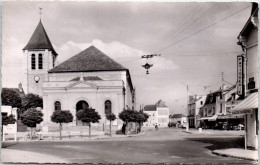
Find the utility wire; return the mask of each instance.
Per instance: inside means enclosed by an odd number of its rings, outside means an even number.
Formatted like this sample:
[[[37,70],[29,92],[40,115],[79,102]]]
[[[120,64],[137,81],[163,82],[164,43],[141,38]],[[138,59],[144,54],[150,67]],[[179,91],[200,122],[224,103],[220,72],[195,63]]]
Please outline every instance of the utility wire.
[[[164,42],[162,43],[168,42],[169,40],[169,42],[173,40],[183,32],[191,27],[192,27],[193,24],[196,24],[199,19],[204,15],[216,5],[214,4],[204,12],[199,15],[199,17],[198,17],[187,26],[180,31],[180,32],[173,36],[168,40],[167,40]],[[155,52],[157,52],[156,50]]]
[[[178,43],[179,43],[199,33],[219,23],[235,15],[248,8],[252,6],[251,5],[249,6],[248,6],[228,16],[223,18],[217,22],[214,23],[209,25],[209,26],[204,27],[206,28],[201,29],[198,31],[186,37],[185,37],[182,39],[173,43],[173,44],[167,46],[163,48],[156,52],[158,53],[164,50],[177,44]]]
[[[187,20],[189,20],[193,17],[186,17],[186,18],[183,22],[183,23],[178,26],[175,30],[173,29],[169,32],[164,35],[161,39],[158,39],[160,40],[156,42],[158,43],[154,45],[154,46],[158,44],[160,44],[159,41],[162,40],[167,40],[162,42],[164,43],[165,42],[170,38],[167,39],[168,36],[170,35],[170,36],[175,33],[184,25],[189,21]],[[191,16],[194,16],[199,10],[202,6],[200,3],[199,6],[198,6],[187,15]],[[154,50],[155,51],[150,51],[152,52],[156,51]],[[154,48],[157,49],[159,48]]]

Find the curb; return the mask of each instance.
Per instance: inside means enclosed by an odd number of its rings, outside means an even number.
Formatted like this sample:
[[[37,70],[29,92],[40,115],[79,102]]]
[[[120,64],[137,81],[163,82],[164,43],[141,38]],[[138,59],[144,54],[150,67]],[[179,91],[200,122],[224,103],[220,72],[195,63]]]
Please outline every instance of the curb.
[[[241,156],[237,156],[223,153],[221,153],[217,151],[212,151],[212,153],[220,156],[232,157],[237,158],[243,159],[247,160],[258,161],[258,159],[250,158]]]
[[[71,142],[84,141],[88,141],[99,140],[106,139],[121,138],[128,138],[132,137],[143,136],[147,134],[145,133],[139,133],[141,134],[126,135],[116,136],[118,135],[114,136],[110,137],[111,136],[103,137],[96,137],[92,138],[78,139],[64,139],[60,140],[60,139],[51,140],[47,139],[49,140],[43,140],[45,139],[41,140],[37,139],[38,140],[18,140],[17,143],[22,142],[26,142],[24,143],[29,142]]]

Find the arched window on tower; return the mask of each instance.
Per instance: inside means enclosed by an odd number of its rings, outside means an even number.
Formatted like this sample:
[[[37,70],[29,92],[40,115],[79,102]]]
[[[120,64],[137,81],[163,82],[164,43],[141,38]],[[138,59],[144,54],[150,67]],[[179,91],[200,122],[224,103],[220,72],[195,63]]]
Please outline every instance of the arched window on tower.
[[[57,110],[61,110],[61,103],[58,101],[57,100],[54,104],[54,110],[56,111]]]
[[[110,100],[106,100],[105,103],[105,114],[110,114],[112,111],[112,104]]]
[[[31,69],[35,69],[36,62],[35,59],[35,54],[32,54],[31,57]]]
[[[39,54],[38,59],[38,69],[43,69],[43,55],[41,54]]]

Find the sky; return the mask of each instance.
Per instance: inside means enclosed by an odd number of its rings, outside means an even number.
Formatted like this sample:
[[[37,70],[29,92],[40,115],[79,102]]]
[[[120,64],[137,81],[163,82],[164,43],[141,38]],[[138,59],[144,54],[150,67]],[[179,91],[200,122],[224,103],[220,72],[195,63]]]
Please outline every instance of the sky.
[[[41,19],[44,27],[58,55],[58,64],[82,51],[92,45],[96,47],[122,65],[129,69],[134,87],[136,88],[137,108],[141,105],[154,104],[160,99],[166,102],[172,114],[179,113],[186,114],[187,101],[188,95],[204,95],[219,89],[222,83],[221,73],[224,72],[225,84],[229,86],[236,83],[236,56],[243,53],[241,47],[237,45],[237,37],[250,16],[251,3],[247,2],[192,2],[110,2],[48,1],[41,2],[24,1],[3,1],[2,7],[2,87],[17,87],[22,80],[22,68],[23,50],[40,20],[39,10],[40,6],[44,10]],[[149,75],[146,71],[142,66],[147,62],[154,65],[149,69]],[[161,54],[151,59],[142,59],[141,55]]]

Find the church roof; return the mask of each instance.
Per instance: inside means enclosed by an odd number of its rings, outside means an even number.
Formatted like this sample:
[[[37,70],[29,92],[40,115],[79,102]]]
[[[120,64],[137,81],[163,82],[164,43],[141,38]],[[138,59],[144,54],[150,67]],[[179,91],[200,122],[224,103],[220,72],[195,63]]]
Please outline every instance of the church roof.
[[[62,63],[47,72],[51,73],[68,72],[83,72],[102,71],[120,71],[124,70],[129,71],[121,65],[106,55],[95,47],[94,46],[90,46],[90,47],[79,53]]]
[[[41,21],[40,21],[38,25],[35,30],[26,46],[22,49],[24,50],[28,50],[43,49],[48,49],[52,51],[54,55],[58,55],[55,51],[53,47],[45,30]]]

